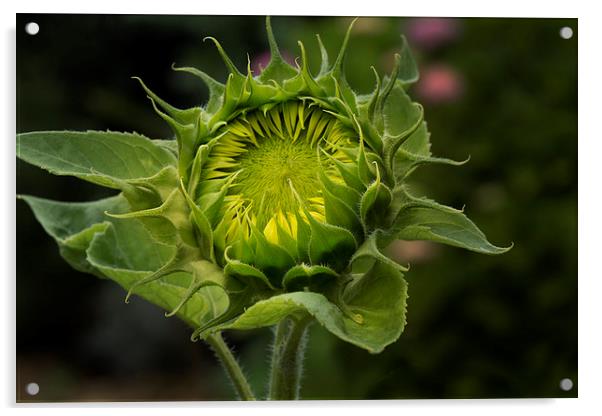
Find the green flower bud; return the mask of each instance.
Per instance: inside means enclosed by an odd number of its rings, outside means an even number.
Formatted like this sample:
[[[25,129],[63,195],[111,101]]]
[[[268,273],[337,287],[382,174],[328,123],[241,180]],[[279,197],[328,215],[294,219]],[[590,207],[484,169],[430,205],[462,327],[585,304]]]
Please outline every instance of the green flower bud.
[[[462,212],[410,194],[405,185],[406,178],[420,165],[430,163],[457,165],[463,163],[431,156],[429,137],[421,106],[410,99],[405,88],[419,78],[417,68],[404,38],[392,73],[382,80],[376,72],[374,92],[358,96],[347,82],[343,66],[353,22],[332,65],[318,36],[322,60],[319,74],[311,75],[304,46],[300,41],[301,66],[292,66],[281,57],[268,17],[266,25],[272,59],[260,75],[254,75],[249,64],[245,75],[236,68],[217,40],[210,37],[230,72],[224,85],[196,68],[173,68],[199,77],[211,92],[206,106],[182,110],[169,105],[141,82],[159,115],[173,128],[175,146],[144,138],[85,133],[108,146],[124,141],[143,152],[124,163],[130,167],[140,165],[140,174],[123,173],[110,166],[104,171],[92,161],[88,171],[74,171],[36,154],[43,142],[69,141],[60,151],[79,143],[77,133],[31,133],[19,136],[22,158],[58,174],[71,174],[121,191],[121,196],[93,205],[110,216],[92,215],[77,233],[61,237],[52,229],[48,202],[26,196],[41,222],[60,244],[64,255],[74,266],[114,279],[128,290],[168,309],[195,327],[193,339],[225,329],[249,329],[274,324],[290,314],[309,314],[337,336],[375,353],[397,339],[404,328],[407,286],[402,274],[408,270],[385,256],[381,250],[396,238],[432,240],[488,254],[502,253],[508,249],[494,247]],[[156,252],[159,259],[153,271],[132,266],[116,266],[118,256],[110,246],[135,234],[140,249]],[[68,245],[75,237],[82,239],[78,247]],[[81,145],[91,151],[91,140]],[[77,156],[61,154],[62,161]],[[68,207],[82,211],[91,207]]]

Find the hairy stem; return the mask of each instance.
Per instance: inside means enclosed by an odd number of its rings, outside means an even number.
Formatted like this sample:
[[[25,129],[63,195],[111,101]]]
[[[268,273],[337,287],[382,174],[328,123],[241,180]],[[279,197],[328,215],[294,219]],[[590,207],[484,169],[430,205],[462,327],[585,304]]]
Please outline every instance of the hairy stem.
[[[302,371],[302,364],[306,339],[306,329],[312,321],[312,317],[308,315],[299,319],[291,318],[287,318],[281,321],[276,327],[273,347],[270,380],[269,396],[269,400],[297,400],[299,397],[300,383]]]
[[[220,333],[219,333],[206,337],[206,341],[214,351],[231,381],[238,395],[241,400],[249,401],[256,400],[249,384],[232,352],[223,339]]]

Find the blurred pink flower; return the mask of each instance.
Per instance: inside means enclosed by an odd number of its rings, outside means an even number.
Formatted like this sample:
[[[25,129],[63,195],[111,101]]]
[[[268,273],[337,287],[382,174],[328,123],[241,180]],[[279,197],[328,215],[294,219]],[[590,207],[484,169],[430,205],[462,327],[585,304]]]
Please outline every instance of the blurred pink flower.
[[[408,241],[396,240],[389,245],[386,250],[388,256],[398,263],[406,265],[409,263],[424,263],[436,256],[438,251],[438,247],[430,241]]]
[[[411,19],[407,25],[406,30],[407,35],[411,44],[419,48],[428,49],[432,49],[449,42],[455,39],[459,32],[458,27],[458,23],[455,19],[449,18],[434,18],[417,18]]]
[[[252,59],[251,64],[251,69],[253,73],[253,76],[257,76],[266,68],[270,61],[271,57],[270,51],[264,51]],[[296,68],[295,59],[289,52],[281,50],[281,54],[284,60]]]
[[[427,68],[421,72],[420,79],[416,87],[416,93],[424,102],[428,103],[437,104],[456,101],[463,95],[463,82],[460,73],[450,66],[444,65],[435,65]]]

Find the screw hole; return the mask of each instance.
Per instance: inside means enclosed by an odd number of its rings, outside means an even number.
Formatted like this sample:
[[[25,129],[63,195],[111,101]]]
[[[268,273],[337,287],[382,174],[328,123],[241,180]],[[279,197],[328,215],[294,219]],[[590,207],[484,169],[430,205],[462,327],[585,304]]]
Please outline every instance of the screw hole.
[[[565,39],[566,40],[571,39],[573,36],[573,31],[571,27],[565,26],[566,27],[562,27],[559,32],[561,38]]]
[[[40,28],[38,24],[34,22],[30,22],[25,25],[25,29],[26,33],[33,36],[39,33]]]
[[[573,381],[569,378],[565,378],[560,381],[560,388],[564,391],[568,391],[572,390],[573,386]]]
[[[40,390],[40,388],[38,384],[36,383],[28,383],[26,387],[26,391],[30,396],[34,396],[38,394]]]

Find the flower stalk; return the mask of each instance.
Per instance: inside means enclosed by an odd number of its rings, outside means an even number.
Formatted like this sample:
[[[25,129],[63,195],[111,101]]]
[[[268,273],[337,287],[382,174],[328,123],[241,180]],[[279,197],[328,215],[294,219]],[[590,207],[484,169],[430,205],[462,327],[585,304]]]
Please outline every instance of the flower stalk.
[[[255,396],[238,362],[232,352],[223,339],[220,332],[206,338],[206,342],[210,345],[231,381],[232,384],[240,400],[248,401],[252,401],[256,400]]]
[[[313,320],[311,316],[307,315],[300,318],[288,318],[283,320],[277,325],[275,329],[270,378],[270,383],[268,400],[298,400],[299,396],[305,347],[307,340],[307,329]]]

